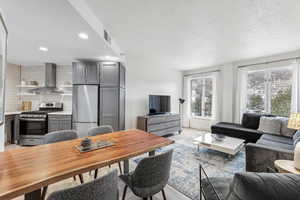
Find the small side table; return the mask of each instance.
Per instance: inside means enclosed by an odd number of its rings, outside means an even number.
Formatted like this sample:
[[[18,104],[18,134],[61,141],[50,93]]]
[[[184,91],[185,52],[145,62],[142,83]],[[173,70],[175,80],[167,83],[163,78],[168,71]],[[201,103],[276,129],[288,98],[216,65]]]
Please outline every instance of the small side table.
[[[294,161],[290,160],[276,160],[274,163],[274,164],[276,168],[279,172],[280,173],[285,173],[300,174],[300,170],[299,170],[294,167]]]

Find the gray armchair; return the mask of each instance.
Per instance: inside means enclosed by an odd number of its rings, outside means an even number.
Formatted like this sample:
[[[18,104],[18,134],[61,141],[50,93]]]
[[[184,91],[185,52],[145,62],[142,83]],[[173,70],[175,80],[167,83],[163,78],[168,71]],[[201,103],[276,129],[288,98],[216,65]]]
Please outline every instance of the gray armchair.
[[[70,188],[58,191],[56,191],[49,195],[50,196],[46,199],[49,200],[117,200],[119,199],[118,188],[118,179],[117,172],[116,170],[106,175],[101,178],[93,180],[93,181]]]
[[[152,196],[162,191],[163,199],[166,200],[166,196],[164,190],[169,178],[173,150],[171,150],[166,152],[159,155],[148,157],[140,161],[135,170],[135,171],[129,174],[121,175],[120,177],[126,185],[124,189],[123,196],[122,200],[125,200],[127,188],[129,187],[133,192],[137,196],[142,198],[146,200],[149,196],[152,200]]]
[[[104,134],[111,133],[113,132],[113,128],[109,125],[101,125],[103,126],[93,127],[88,130],[88,135],[91,136],[95,136]],[[121,175],[122,173],[122,171],[121,162],[118,162],[118,165],[119,169]],[[96,179],[98,174],[98,169],[96,169],[94,174],[94,178]]]

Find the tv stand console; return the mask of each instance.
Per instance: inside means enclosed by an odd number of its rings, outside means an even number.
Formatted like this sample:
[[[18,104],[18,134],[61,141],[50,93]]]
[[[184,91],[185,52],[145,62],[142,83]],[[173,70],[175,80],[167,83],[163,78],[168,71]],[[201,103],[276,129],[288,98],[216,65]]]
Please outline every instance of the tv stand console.
[[[170,134],[177,132],[181,133],[180,120],[180,115],[178,114],[161,114],[159,115],[154,115],[138,116],[137,128],[141,130],[161,136],[162,136]]]

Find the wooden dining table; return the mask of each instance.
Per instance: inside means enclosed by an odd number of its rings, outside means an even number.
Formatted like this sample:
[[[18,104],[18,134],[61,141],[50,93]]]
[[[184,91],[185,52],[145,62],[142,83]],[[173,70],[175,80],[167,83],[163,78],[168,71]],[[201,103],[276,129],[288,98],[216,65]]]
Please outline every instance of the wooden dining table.
[[[124,164],[124,173],[129,173],[129,159],[148,152],[152,156],[156,149],[174,143],[172,140],[152,134],[139,130],[127,130],[96,136],[90,137],[93,142],[106,141],[110,141],[114,145],[97,150],[81,153],[75,146],[79,145],[82,139],[78,139],[50,144],[21,148],[0,152],[0,200],[7,200],[17,197],[21,195],[25,195],[25,200],[41,200],[41,188],[65,179],[106,166],[122,161]]]

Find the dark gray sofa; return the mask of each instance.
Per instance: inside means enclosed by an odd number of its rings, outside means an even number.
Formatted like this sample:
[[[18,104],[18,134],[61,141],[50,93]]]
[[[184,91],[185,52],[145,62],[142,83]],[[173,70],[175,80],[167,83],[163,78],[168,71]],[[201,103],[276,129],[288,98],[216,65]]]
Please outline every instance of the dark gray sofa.
[[[275,171],[274,165],[274,161],[280,159],[293,160],[294,155],[294,151],[293,140],[292,138],[274,135],[265,134],[255,143],[248,143],[245,148],[246,152],[246,171],[255,172],[270,172]]]
[[[204,195],[206,200],[268,200],[298,200],[300,197],[300,176],[292,174],[266,173],[253,173],[250,172],[246,173],[239,173],[235,174],[233,179],[225,178],[212,178],[206,179],[202,179],[202,191]],[[212,186],[214,187],[215,191],[213,190]]]
[[[274,166],[274,161],[280,159],[293,160],[294,152],[293,154],[294,148],[292,134],[288,137],[283,134],[282,135],[271,133],[266,132],[262,132],[258,130],[260,122],[260,118],[263,116],[271,117],[275,117],[274,115],[262,114],[248,113],[244,113],[241,124],[237,124],[231,123],[221,122],[211,127],[212,133],[217,134],[221,134],[233,137],[244,139],[246,144],[246,171],[257,172],[271,172],[275,171]],[[286,123],[283,132],[288,130]],[[287,131],[296,131],[290,129]]]
[[[244,113],[243,116],[241,124],[224,122],[220,122],[216,124],[211,126],[211,132],[215,134],[220,134],[232,137],[241,138],[239,139],[244,139],[246,143],[250,143],[248,142],[254,143],[264,134],[256,129],[260,128],[259,127],[260,118],[263,116],[272,116],[274,115],[264,114],[248,113]]]

